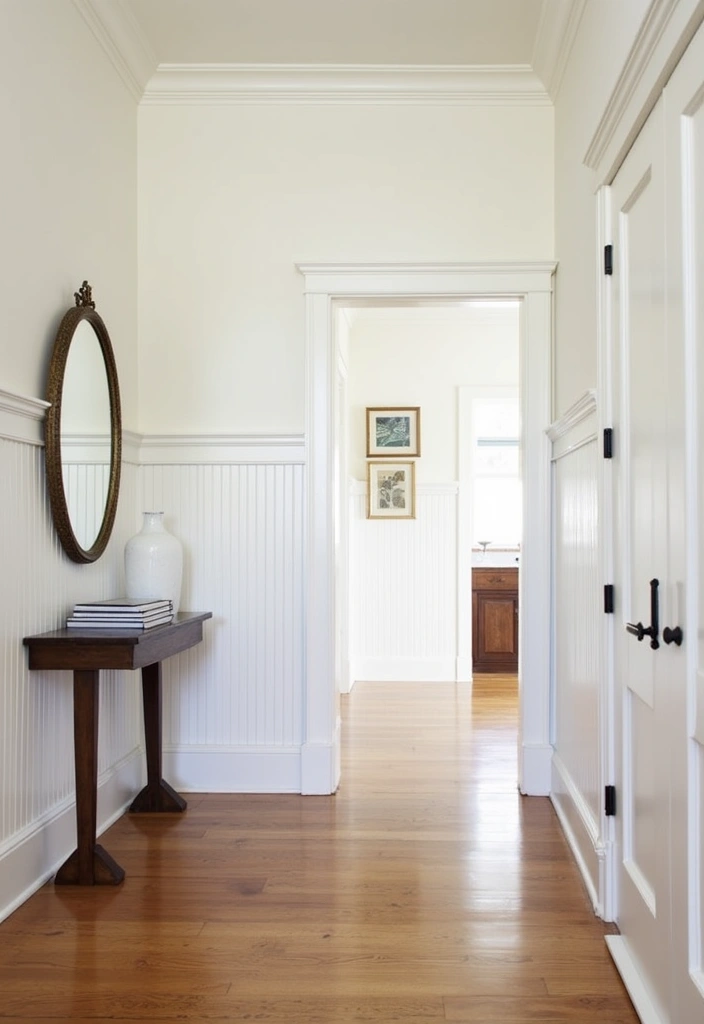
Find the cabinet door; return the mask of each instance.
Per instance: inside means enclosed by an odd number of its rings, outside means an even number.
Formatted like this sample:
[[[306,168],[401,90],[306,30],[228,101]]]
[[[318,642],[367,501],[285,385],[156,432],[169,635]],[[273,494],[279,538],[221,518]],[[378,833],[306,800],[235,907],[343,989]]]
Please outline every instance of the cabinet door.
[[[473,669],[478,672],[513,672],[517,670],[518,639],[518,595],[516,591],[490,590],[477,590],[474,596],[474,642]]]

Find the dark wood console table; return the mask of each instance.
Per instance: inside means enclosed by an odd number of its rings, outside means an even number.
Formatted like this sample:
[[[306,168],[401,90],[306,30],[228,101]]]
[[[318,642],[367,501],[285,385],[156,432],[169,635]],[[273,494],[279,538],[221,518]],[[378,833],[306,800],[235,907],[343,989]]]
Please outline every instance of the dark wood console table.
[[[148,785],[133,800],[131,812],[184,811],[187,802],[162,779],[162,717],[161,662],[166,658],[195,646],[203,639],[203,622],[212,617],[212,613],[180,613],[172,623],[144,631],[124,629],[64,629],[24,638],[24,644],[29,648],[29,669],[34,670],[73,670],[74,736],[76,794],[77,848],[60,868],[55,878],[56,884],[119,884],[124,878],[124,871],[96,841],[97,799],[99,676],[100,669],[142,669],[142,684]]]

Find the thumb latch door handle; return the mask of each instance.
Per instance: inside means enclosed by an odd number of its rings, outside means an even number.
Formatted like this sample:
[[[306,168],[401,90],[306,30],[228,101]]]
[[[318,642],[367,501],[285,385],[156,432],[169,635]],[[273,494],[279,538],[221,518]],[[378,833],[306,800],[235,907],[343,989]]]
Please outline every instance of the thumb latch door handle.
[[[642,622],[626,624],[626,630],[631,634],[636,636],[639,642],[643,640],[645,636],[650,636],[650,648],[656,651],[659,647],[659,643],[658,639],[659,631],[659,602],[658,595],[659,579],[652,579],[650,582],[651,598],[651,626],[645,627]],[[669,643],[672,640],[665,640]]]

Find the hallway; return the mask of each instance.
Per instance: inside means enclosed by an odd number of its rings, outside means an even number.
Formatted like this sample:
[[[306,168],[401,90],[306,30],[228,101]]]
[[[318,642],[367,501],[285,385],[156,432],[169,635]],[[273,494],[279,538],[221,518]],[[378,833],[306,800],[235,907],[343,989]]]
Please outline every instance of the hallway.
[[[360,684],[343,700],[344,758],[342,787],[335,798],[270,795],[191,795],[186,816],[122,817],[101,840],[127,871],[121,888],[43,888],[0,926],[0,1020],[96,1022],[251,1020],[291,1024],[366,1021],[430,1024],[443,1021],[501,1024],[524,1022],[638,1024],[606,949],[603,925],[595,918],[549,800],[519,797],[516,788],[516,694],[512,678],[486,675],[475,680],[473,701],[470,686],[449,684]]]

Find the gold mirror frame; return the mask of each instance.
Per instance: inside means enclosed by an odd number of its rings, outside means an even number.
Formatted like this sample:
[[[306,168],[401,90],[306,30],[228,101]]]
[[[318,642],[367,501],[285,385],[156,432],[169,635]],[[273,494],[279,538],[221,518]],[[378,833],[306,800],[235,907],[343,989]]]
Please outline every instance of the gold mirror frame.
[[[104,322],[95,309],[91,288],[86,280],[75,294],[76,305],[65,313],[57,331],[49,367],[47,390],[47,401],[51,403],[45,417],[45,463],[52,518],[61,543],[69,558],[78,563],[92,563],[104,553],[112,531],[117,509],[121,468],[121,409],[117,370],[110,338]],[[61,446],[61,408],[65,371],[70,348],[76,330],[81,321],[87,321],[94,331],[100,346],[105,367],[110,404],[110,424],[111,446],[109,484],[101,527],[90,549],[84,549],[77,539],[70,518],[63,481]]]

